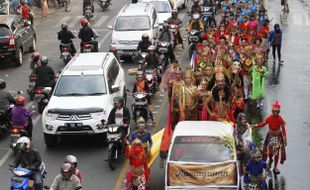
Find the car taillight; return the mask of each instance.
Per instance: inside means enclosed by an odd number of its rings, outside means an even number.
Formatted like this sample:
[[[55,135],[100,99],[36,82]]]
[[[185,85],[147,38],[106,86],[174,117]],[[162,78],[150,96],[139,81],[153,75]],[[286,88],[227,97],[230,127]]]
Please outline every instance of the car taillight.
[[[14,49],[15,47],[15,43],[14,36],[11,35],[9,38],[9,49]]]
[[[18,134],[19,133],[19,129],[15,128],[12,128],[11,131],[12,134]]]
[[[39,87],[36,91],[36,94],[42,94],[43,92],[44,91],[40,88]]]
[[[65,52],[69,52],[69,48],[64,48],[63,51]]]
[[[85,44],[84,47],[86,49],[91,48],[91,45],[89,44]]]

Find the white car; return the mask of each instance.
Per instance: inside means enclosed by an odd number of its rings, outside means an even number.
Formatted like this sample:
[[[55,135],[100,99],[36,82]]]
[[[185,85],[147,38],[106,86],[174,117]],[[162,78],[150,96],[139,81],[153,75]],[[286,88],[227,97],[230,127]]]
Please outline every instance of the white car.
[[[186,4],[188,3],[188,0],[170,0],[170,1],[172,5],[173,9],[176,9],[180,7],[185,8],[186,8]]]
[[[120,56],[132,56],[136,52],[139,41],[141,41],[142,35],[145,33],[149,35],[149,38],[152,42],[157,36],[159,27],[157,14],[155,8],[151,4],[141,3],[134,4],[128,4],[123,7],[120,11],[116,18],[113,26],[107,26],[111,29],[113,29],[112,36],[112,46],[116,47]]]
[[[159,25],[162,25],[167,19],[171,17],[171,15],[172,9],[171,4],[169,0],[141,0],[140,2],[152,4],[155,8],[157,12]]]
[[[86,135],[84,134],[96,135],[104,141],[106,133],[106,129],[102,127],[101,122],[102,119],[107,120],[109,114],[113,106],[113,98],[117,96],[125,96],[125,75],[123,69],[113,54],[100,52],[101,53],[89,53],[79,54],[72,58],[63,70],[59,77],[54,90],[48,104],[44,110],[42,116],[42,124],[46,146],[52,146],[56,144],[59,136],[68,135]]]

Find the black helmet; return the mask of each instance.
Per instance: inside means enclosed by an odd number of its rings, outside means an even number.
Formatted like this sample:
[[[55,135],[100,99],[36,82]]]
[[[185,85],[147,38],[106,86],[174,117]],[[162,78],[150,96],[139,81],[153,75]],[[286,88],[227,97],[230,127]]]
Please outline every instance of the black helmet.
[[[145,33],[142,35],[142,40],[147,41],[149,40],[149,35]]]
[[[0,89],[5,89],[6,87],[6,81],[4,79],[0,79]]]
[[[47,65],[48,63],[48,58],[46,56],[42,56],[41,59],[41,64],[43,65]]]
[[[116,96],[113,100],[115,106],[116,104],[116,103],[120,102],[122,105],[123,107],[124,103],[124,97],[120,96],[117,97]]]
[[[61,29],[63,30],[67,30],[68,29],[68,25],[64,23],[65,24],[61,24]]]

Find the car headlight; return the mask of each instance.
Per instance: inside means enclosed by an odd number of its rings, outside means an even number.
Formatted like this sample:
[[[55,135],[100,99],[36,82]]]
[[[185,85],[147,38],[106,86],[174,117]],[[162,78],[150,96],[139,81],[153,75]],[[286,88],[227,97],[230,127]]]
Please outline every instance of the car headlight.
[[[97,120],[102,119],[103,119],[105,115],[105,111],[101,112],[99,112],[91,113],[91,117],[94,119],[99,119]]]
[[[48,113],[47,111],[47,120],[52,121],[56,120],[58,116],[58,114],[52,113]]]

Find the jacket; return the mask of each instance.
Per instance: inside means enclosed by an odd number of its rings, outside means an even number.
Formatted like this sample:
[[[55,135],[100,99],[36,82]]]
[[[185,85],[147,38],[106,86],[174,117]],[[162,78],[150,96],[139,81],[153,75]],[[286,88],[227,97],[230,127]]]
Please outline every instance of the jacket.
[[[152,45],[152,42],[148,40],[148,41],[141,40],[138,44],[137,50],[143,52],[148,52],[148,47]]]
[[[81,40],[83,42],[88,42],[92,41],[92,37],[93,38],[96,36],[93,30],[91,29],[93,28],[91,28],[87,26],[88,27],[84,27],[80,29],[78,36]]]
[[[35,171],[39,171],[42,162],[41,157],[38,151],[34,149],[29,149],[28,153],[27,151],[25,151],[21,150],[17,152],[17,153],[14,164],[13,163],[14,168],[18,167],[20,165],[24,168],[31,169],[29,170]]]
[[[6,112],[5,111],[9,110],[10,103],[11,104],[15,104],[15,100],[13,96],[7,91],[3,89],[1,90],[0,91],[0,111]]]
[[[130,122],[130,113],[128,108],[124,106],[123,109],[123,124],[128,124],[129,126]],[[107,124],[115,124],[115,119],[116,107],[114,107],[111,111],[109,115]]]
[[[274,42],[275,38],[275,30],[274,30],[270,32],[269,35],[269,39],[268,40],[270,45],[272,46]],[[282,30],[280,30],[279,44],[281,47],[282,43]]]
[[[11,120],[13,124],[13,125],[20,126],[24,126],[28,124],[28,118],[34,115],[34,113],[25,107],[23,106],[16,106],[12,109],[11,114]]]
[[[58,40],[62,41],[60,42],[66,44],[72,43],[72,39],[76,38],[75,37],[71,31],[67,30],[63,30],[59,32],[58,33]]]

